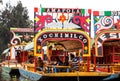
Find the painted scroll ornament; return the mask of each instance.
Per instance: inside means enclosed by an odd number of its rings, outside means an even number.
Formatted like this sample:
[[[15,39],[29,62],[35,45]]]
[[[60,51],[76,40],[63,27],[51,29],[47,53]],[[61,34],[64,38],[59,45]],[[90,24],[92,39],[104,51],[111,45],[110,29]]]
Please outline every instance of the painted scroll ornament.
[[[14,32],[12,32],[13,36],[13,38],[12,38],[10,43],[12,44],[10,45],[17,45],[21,43],[21,40],[19,36],[16,36]]]
[[[47,23],[51,23],[53,20],[51,15],[45,15],[41,16],[36,14],[36,17],[40,20],[37,21],[35,25],[37,28],[36,27],[35,32],[37,32],[42,29],[45,25],[45,21]]]
[[[111,17],[106,16],[101,18],[100,19],[96,24],[95,22],[95,26],[97,26],[97,28],[96,33],[97,33],[101,30],[105,29],[109,29],[113,26],[114,22],[113,18]]]
[[[86,27],[89,26],[89,22],[88,24],[87,19],[90,17],[86,16],[85,17],[83,16],[74,16],[73,19],[73,23],[74,23],[81,26],[85,31],[89,32],[89,29]]]

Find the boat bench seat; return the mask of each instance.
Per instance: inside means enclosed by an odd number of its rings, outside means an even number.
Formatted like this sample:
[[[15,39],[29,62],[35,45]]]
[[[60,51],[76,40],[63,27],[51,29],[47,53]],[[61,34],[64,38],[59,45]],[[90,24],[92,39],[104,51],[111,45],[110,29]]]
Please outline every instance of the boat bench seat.
[[[17,67],[18,66],[18,62],[15,60],[5,60],[7,61],[3,61],[2,64],[4,66],[11,66],[9,67],[13,66],[11,67]]]
[[[8,60],[1,63],[4,65],[9,64],[17,64],[17,61],[15,60]]]
[[[34,64],[26,63],[22,63],[23,68],[29,70],[30,71],[34,71],[35,69],[34,70],[35,66]]]

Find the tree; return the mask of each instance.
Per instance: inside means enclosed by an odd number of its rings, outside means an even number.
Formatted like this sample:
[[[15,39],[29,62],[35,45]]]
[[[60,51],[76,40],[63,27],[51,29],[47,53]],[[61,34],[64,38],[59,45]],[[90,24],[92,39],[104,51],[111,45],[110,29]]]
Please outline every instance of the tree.
[[[3,3],[2,0],[0,0],[1,5]]]
[[[26,8],[27,7],[22,7],[22,3],[19,1],[17,6],[14,6],[11,13],[12,17],[10,23],[11,28],[12,27],[16,27],[14,26],[24,28],[25,27],[29,27],[30,23],[27,21],[29,20],[28,11]]]
[[[26,7],[23,7],[21,1],[19,1],[17,5],[18,6],[13,6],[13,8],[10,4],[6,4],[6,9],[2,12],[2,16],[3,20],[2,18],[3,22],[2,23],[8,27],[10,28],[11,27],[21,27],[19,28],[29,27],[31,23],[29,21],[28,11]]]
[[[0,14],[0,54],[3,50],[4,49],[8,47],[8,43],[10,43],[10,27],[15,27],[16,29],[16,27],[20,28],[24,28],[32,26],[31,25],[31,23],[29,19],[28,12],[27,8],[22,6],[22,5],[21,1],[18,1],[17,6],[11,6],[10,3],[7,3],[5,9],[4,10],[0,12],[1,16]]]
[[[8,44],[9,40],[8,42],[9,38],[9,35],[10,33],[8,28],[1,26],[0,27],[0,41],[1,39],[0,44],[0,55],[2,53],[5,48],[7,48]],[[7,32],[7,33],[6,34],[6,32]]]

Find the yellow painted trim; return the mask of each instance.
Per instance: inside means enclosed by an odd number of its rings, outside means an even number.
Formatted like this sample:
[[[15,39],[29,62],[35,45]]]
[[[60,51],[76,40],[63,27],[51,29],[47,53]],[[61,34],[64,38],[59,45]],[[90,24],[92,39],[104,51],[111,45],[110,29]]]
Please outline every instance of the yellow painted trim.
[[[107,76],[111,75],[111,73],[105,72],[64,72],[60,73],[53,73],[43,74],[43,76],[51,76],[58,77],[62,77],[69,76],[67,77],[78,76]]]
[[[86,32],[79,30],[75,30],[61,29],[47,29],[43,30],[36,34],[34,41],[34,55],[36,56],[40,56],[38,55],[42,56],[42,54],[37,54],[36,49],[36,45],[37,47],[36,42],[37,38],[42,34],[46,33],[47,32],[73,32],[80,33],[84,35],[85,35],[88,40],[88,44],[89,48],[88,46],[89,51],[88,49],[88,54],[83,54],[83,56],[88,57],[90,56],[91,52],[91,47],[90,43],[91,45],[90,41],[91,43],[91,38],[90,37]]]

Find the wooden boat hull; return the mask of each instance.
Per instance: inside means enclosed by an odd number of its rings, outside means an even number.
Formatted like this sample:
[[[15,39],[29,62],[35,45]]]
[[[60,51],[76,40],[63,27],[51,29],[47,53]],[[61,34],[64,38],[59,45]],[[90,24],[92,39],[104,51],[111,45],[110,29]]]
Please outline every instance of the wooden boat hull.
[[[64,73],[56,73],[44,74],[43,77],[38,81],[90,81],[88,80],[95,81],[100,81],[110,76],[112,74],[108,73],[104,73],[100,72],[102,73],[96,72],[67,72],[69,73],[66,72]]]
[[[10,67],[2,66],[2,72],[8,73],[8,75],[11,71],[11,68]]]
[[[19,68],[20,75],[26,78],[31,80],[36,81],[40,80],[40,79],[42,76],[43,75],[35,72],[34,72],[22,69],[23,68]]]
[[[76,77],[74,76],[74,77],[47,77],[47,76],[44,76],[39,81],[119,81],[120,80],[120,78],[108,79],[108,80],[104,80],[105,78],[108,78],[106,77],[105,76],[103,77],[103,76],[80,76],[80,77],[77,77],[77,76]],[[109,77],[109,76],[108,76]]]
[[[104,80],[102,79],[107,77],[99,77],[95,76],[96,77],[91,76],[93,77],[89,76],[80,76],[82,77],[78,76],[79,77],[76,76],[72,77],[74,76],[66,77],[56,77],[52,76],[54,77],[43,76],[39,81],[90,81],[88,80],[95,81],[101,81]]]
[[[19,68],[20,75],[31,80],[38,81],[89,81],[87,80],[96,81],[100,81],[105,79],[111,76],[111,73],[99,72],[69,72],[55,73],[49,73],[39,74],[39,73],[26,70]]]

